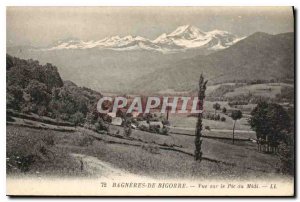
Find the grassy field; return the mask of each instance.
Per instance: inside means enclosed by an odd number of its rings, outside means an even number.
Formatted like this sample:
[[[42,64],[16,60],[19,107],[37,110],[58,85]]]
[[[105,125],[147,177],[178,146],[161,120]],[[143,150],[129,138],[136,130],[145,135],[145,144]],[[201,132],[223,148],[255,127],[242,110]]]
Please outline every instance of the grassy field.
[[[292,85],[283,83],[268,83],[264,84],[260,84],[248,85],[241,87],[235,89],[234,92],[230,92],[225,94],[225,97],[231,97],[239,95],[246,95],[250,93],[255,96],[259,96],[266,97],[274,98],[276,95],[281,93],[281,89],[284,87],[293,87]]]
[[[279,164],[278,156],[260,153],[256,149],[256,144],[249,142],[238,142],[234,145],[223,140],[219,140],[204,138],[202,148],[204,159],[201,163],[195,162],[193,158],[194,142],[194,137],[190,135],[171,134],[167,136],[155,134],[137,130],[134,130],[130,138],[123,137],[123,128],[116,126],[110,126],[111,134],[101,134],[82,128],[77,127],[75,131],[60,132],[60,131],[36,129],[15,125],[7,125],[7,173],[13,175],[17,174],[24,175],[24,173],[13,162],[16,157],[23,158],[31,155],[35,153],[36,144],[42,139],[48,138],[53,139],[53,144],[46,147],[53,152],[55,158],[45,158],[45,155],[40,158],[35,158],[25,175],[44,176],[45,175],[86,177],[101,176],[101,169],[95,169],[97,173],[91,172],[79,157],[74,157],[74,155],[85,155],[92,157],[109,164],[114,167],[136,175],[147,176],[153,178],[189,178],[193,179],[210,178],[251,178],[274,177],[282,176],[277,172]]]
[[[197,120],[197,118],[195,117],[187,117],[186,115],[174,114],[175,115],[171,114],[169,118],[170,121],[172,126],[176,127],[193,128],[194,130]],[[229,116],[225,115],[221,115],[221,117],[225,117],[226,119],[226,121],[225,122],[203,119],[203,124],[204,126],[208,126],[212,129],[225,129],[232,130],[233,125],[233,121],[232,120]],[[243,119],[238,120],[236,124],[236,130],[244,130],[248,131],[251,130],[246,118],[241,118]]]

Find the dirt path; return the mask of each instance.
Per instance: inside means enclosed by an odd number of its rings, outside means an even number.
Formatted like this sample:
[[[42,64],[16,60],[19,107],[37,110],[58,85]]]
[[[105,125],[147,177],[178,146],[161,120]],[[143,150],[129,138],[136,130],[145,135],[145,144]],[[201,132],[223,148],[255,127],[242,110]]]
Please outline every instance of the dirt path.
[[[106,162],[104,162],[95,157],[85,155],[81,154],[76,154],[72,153],[71,156],[77,160],[82,164],[82,169],[89,173],[92,176],[98,177],[98,178],[111,180],[128,178],[126,179],[143,179],[146,177],[133,174],[121,169],[117,168]]]

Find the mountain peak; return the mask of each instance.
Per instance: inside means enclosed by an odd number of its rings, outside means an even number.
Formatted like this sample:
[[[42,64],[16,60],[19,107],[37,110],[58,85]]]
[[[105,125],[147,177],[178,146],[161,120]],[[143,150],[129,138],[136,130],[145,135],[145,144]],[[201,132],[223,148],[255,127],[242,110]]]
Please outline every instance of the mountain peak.
[[[188,38],[195,38],[199,36],[200,35],[205,35],[205,33],[203,32],[198,28],[194,26],[190,25],[182,25],[184,26],[180,26],[174,31],[167,35],[172,36],[184,36]]]
[[[204,32],[195,26],[189,25],[184,25],[178,27],[172,32],[168,34],[163,34],[153,41],[156,44],[168,46],[168,48],[171,46],[182,49],[199,48],[213,50],[217,50],[226,48],[232,45],[239,40],[236,36],[226,31],[218,30],[216,29],[212,31],[208,32]]]

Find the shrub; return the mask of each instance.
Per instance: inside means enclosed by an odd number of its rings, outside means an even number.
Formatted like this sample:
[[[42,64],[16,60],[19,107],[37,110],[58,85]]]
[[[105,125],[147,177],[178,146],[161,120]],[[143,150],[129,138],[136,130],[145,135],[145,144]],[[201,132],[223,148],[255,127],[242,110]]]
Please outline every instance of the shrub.
[[[163,120],[162,123],[163,125],[170,126],[170,122],[167,120]]]
[[[220,119],[220,115],[218,113],[215,117],[214,115],[214,120],[219,121]]]
[[[81,140],[80,138],[78,145],[81,146],[88,146],[93,144],[94,140],[95,139],[90,136],[85,135]]]
[[[224,122],[226,121],[226,118],[225,117],[221,117],[221,121]]]
[[[295,143],[294,136],[294,130],[293,130],[290,132],[285,134],[285,141],[281,141],[278,147],[278,155],[280,160],[281,166],[281,172],[287,174],[294,175],[295,171],[294,169],[295,163],[295,158],[294,147]]]
[[[54,146],[55,142],[55,140],[53,139],[55,139],[53,134],[49,133],[47,134],[45,134],[42,139],[43,142],[48,146]]]
[[[147,145],[142,145],[141,148],[153,154],[159,154],[159,150],[158,146],[154,145],[146,144]]]
[[[149,131],[149,129],[146,125],[142,124],[137,127],[142,131]]]
[[[209,126],[205,126],[205,130],[209,130],[210,132],[210,127]]]
[[[150,125],[149,128],[149,132],[155,133],[159,133],[160,131],[160,127],[156,125]]]
[[[280,170],[283,173],[293,175],[294,173],[294,146],[289,144],[283,143],[283,142],[279,144],[278,151],[279,158],[281,163]]]
[[[70,116],[70,121],[76,125],[74,126],[76,126],[81,123],[83,123],[85,118],[83,113],[79,112],[77,112],[73,114]]]
[[[7,157],[8,161],[7,164],[8,168],[14,169],[15,168],[19,169],[22,172],[27,172],[29,171],[31,166],[35,161],[35,156],[30,154],[31,155],[21,155],[13,154],[15,155],[11,155],[8,159]]]
[[[144,121],[144,118],[142,116],[138,116],[137,119],[137,121]]]
[[[168,127],[164,127],[160,130],[160,134],[167,135],[168,135],[169,132],[169,128]]]
[[[100,117],[96,123],[95,122],[95,127],[97,132],[104,131],[109,131],[109,129],[108,124],[107,126],[101,118]]]
[[[131,133],[132,135],[132,130],[131,125],[127,126],[124,126],[124,135],[128,137],[130,137]]]

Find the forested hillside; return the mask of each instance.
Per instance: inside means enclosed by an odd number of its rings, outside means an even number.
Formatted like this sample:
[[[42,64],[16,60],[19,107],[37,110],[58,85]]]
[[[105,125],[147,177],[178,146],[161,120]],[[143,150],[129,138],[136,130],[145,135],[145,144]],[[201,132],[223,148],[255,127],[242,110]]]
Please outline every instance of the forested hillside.
[[[7,72],[7,108],[22,112],[23,113],[35,113],[41,116],[46,116],[60,120],[70,121],[75,123],[79,123],[83,122],[88,113],[94,109],[98,99],[102,96],[100,93],[84,87],[79,87],[75,84],[69,81],[63,82],[58,72],[56,67],[48,63],[45,65],[40,65],[38,61],[32,60],[24,60],[7,55],[7,62],[6,66]]]

